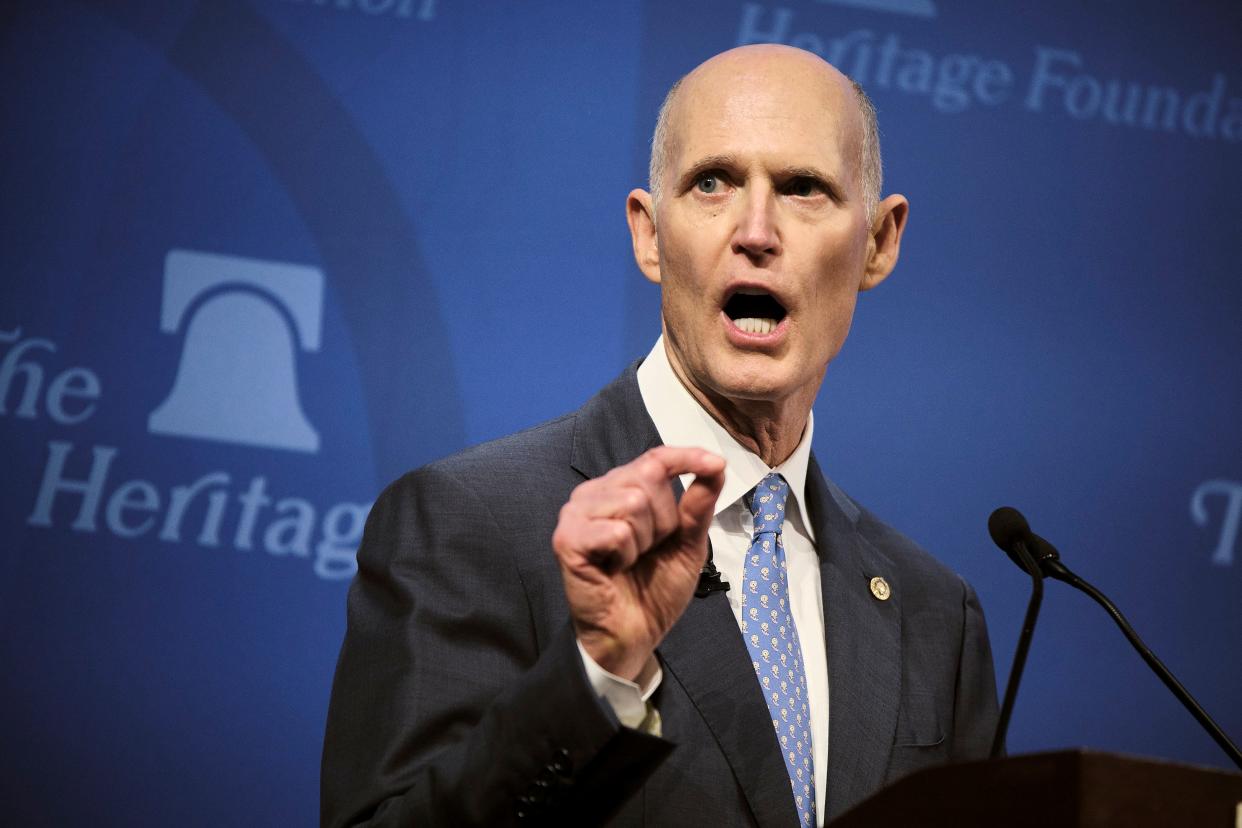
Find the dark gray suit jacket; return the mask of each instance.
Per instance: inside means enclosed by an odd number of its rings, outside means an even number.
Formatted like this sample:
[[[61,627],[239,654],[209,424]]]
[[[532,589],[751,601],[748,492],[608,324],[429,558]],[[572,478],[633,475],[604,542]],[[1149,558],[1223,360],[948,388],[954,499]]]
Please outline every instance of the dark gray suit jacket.
[[[560,576],[550,543],[560,508],[576,485],[629,461],[660,442],[638,392],[634,366],[573,414],[429,465],[399,479],[377,500],[368,521],[348,602],[348,626],[333,687],[322,766],[322,815],[324,824],[501,825],[516,822],[631,825],[790,826],[798,824],[785,766],[737,624],[723,592],[695,599],[658,649],[665,677],[654,698],[662,719],[662,739],[624,728],[590,688],[576,647]],[[872,516],[825,479],[812,457],[805,496],[821,563],[830,694],[830,730],[826,809],[830,819],[908,771],[939,763],[986,756],[997,717],[993,668],[981,609],[970,586],[910,541]],[[884,602],[869,589],[873,576],[884,576],[893,592]]]

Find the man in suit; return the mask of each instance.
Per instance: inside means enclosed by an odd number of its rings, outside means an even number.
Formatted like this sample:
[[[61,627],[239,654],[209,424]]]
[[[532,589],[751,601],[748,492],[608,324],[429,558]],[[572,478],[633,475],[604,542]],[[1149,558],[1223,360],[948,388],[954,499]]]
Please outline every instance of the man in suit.
[[[766,44],[732,50],[703,63],[675,86],[661,111],[653,143],[651,192],[632,191],[626,207],[638,266],[661,289],[663,334],[650,355],[573,414],[430,465],[398,480],[376,501],[364,536],[328,721],[322,778],[324,823],[491,825],[523,821],[586,824],[816,825],[836,816],[886,783],[921,766],[986,755],[996,720],[994,676],[981,610],[970,586],[828,482],[811,454],[812,406],[827,367],[846,337],[858,293],[882,282],[895,264],[909,206],[899,194],[879,200],[879,150],[873,110],[860,88],[813,54]]]

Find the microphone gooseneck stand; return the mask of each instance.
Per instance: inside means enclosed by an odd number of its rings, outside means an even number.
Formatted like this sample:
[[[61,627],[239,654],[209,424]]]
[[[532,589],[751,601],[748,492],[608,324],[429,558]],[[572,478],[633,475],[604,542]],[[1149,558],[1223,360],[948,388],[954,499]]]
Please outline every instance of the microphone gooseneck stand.
[[[1002,754],[1011,715],[1016,699],[1017,691],[1024,668],[1043,596],[1043,576],[1023,542],[1019,540],[1012,545],[1015,558],[1032,579],[1032,590],[1024,618],[1022,630],[1016,647],[995,733],[990,752],[990,758],[998,758]]]
[[[989,521],[989,529],[995,542],[1030,574],[1021,553],[1032,560],[1034,569],[1041,575],[1059,580],[1085,593],[1104,608],[1142,658],[1237,766],[1242,770],[1242,753],[1219,726],[1142,640],[1120,611],[1102,592],[1067,568],[1061,561],[1058,551],[1048,541],[1031,531],[1027,522],[1018,511],[1006,506],[994,512]],[[1011,705],[1010,692],[1017,693],[1011,686],[1006,693],[1006,702]],[[1003,739],[1003,732],[998,725],[997,741]],[[997,750],[997,742],[993,741],[993,751]],[[1031,603],[1037,604],[1033,595]],[[1007,727],[1007,718],[1002,721]],[[1021,654],[1025,660],[1025,649]]]

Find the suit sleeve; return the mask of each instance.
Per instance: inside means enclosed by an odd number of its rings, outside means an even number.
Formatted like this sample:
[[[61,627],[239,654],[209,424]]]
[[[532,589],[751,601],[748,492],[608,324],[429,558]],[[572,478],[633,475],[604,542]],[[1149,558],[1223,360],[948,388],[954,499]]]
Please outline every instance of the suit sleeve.
[[[998,709],[994,668],[988,635],[982,609],[976,594],[971,586],[962,579],[964,591],[962,639],[955,697],[954,720],[953,760],[958,761],[987,758],[998,721]]]
[[[481,499],[446,470],[427,468],[406,476],[383,493],[372,509],[358,555],[358,573],[349,591],[346,633],[335,676],[325,738],[321,784],[321,816],[323,825],[506,825],[530,821],[587,824],[600,821],[623,802],[672,748],[666,741],[621,727],[589,686],[568,618],[540,650],[525,585],[504,535]]]

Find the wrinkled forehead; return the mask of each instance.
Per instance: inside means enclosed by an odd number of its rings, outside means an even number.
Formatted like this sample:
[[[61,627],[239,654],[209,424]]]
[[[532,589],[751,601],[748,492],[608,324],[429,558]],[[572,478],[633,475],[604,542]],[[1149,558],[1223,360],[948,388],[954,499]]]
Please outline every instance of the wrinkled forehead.
[[[861,149],[862,119],[855,93],[848,79],[824,62],[788,58],[772,60],[712,60],[685,77],[670,113],[669,136],[669,162],[677,169],[696,163],[696,158],[718,154],[755,153],[774,156],[816,156],[800,162],[837,165],[841,174],[851,178]],[[786,162],[799,162],[798,158],[781,158]]]

